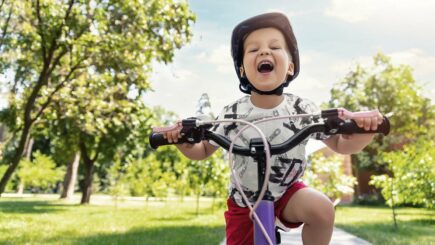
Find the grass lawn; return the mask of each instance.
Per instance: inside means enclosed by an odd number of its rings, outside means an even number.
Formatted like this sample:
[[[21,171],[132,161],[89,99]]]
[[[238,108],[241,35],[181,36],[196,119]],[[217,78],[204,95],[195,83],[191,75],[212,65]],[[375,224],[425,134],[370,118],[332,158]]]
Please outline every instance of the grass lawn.
[[[147,205],[144,201],[128,202],[121,202],[117,207],[112,204],[97,204],[82,206],[64,202],[51,198],[22,198],[0,197],[0,244],[218,244],[224,238],[224,224],[223,209],[211,211],[211,200],[207,199],[201,200],[199,214],[196,215],[196,204],[193,200],[181,202],[177,200],[172,202],[149,201]],[[92,199],[99,198],[93,195]]]
[[[365,207],[343,206],[338,206],[336,212],[336,226],[362,238],[376,245],[403,245],[407,244],[430,245],[435,245],[435,224],[434,220],[435,210],[420,209],[414,208],[399,208],[397,213],[398,225],[398,230],[394,228],[391,209],[380,207]]]
[[[148,205],[144,200],[130,199],[115,206],[110,197],[93,196],[91,200],[93,204],[84,206],[73,204],[79,202],[78,198],[72,202],[59,201],[57,195],[20,198],[4,196],[0,198],[0,244],[219,244],[224,236],[224,208],[211,210],[211,199],[201,199],[199,215],[196,215],[196,202],[190,198],[181,203],[178,199],[171,202],[149,201]],[[379,207],[366,207],[338,206],[336,213],[336,226],[367,240],[376,245],[417,244],[435,244],[435,224],[433,219],[435,211],[422,209],[408,208],[402,208],[398,210],[399,229],[395,230],[392,223],[390,209]]]

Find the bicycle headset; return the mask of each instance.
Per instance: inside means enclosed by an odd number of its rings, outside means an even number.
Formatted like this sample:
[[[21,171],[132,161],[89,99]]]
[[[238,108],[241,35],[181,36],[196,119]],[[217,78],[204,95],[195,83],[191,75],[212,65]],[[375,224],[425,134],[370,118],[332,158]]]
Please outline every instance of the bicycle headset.
[[[252,17],[240,23],[233,29],[231,41],[231,52],[236,72],[240,82],[239,85],[239,89],[244,93],[251,94],[251,90],[263,95],[274,95],[272,94],[280,95],[283,93],[283,89],[288,86],[290,82],[296,78],[299,72],[300,67],[299,62],[299,55],[297,42],[288,18],[284,14],[278,13],[267,13]],[[289,50],[292,57],[292,61],[294,65],[294,75],[288,75],[286,81],[276,88],[269,91],[261,91],[254,87],[249,81],[246,76],[241,76],[239,72],[243,62],[244,46],[244,41],[250,33],[258,29],[265,28],[270,28],[268,27],[276,28],[283,34]]]

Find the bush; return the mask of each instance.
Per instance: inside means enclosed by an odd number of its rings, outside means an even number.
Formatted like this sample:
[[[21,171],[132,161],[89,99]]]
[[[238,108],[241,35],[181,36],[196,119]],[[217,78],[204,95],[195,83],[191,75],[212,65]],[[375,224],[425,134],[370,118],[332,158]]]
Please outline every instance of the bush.
[[[390,152],[382,154],[382,158],[386,163],[390,173],[376,176],[373,176],[370,183],[378,188],[382,188],[382,194],[389,206],[404,204],[422,205],[428,208],[435,208],[435,143],[430,139],[421,138],[416,143],[404,146],[403,150]]]
[[[34,158],[32,161],[26,160],[21,160],[17,173],[20,183],[23,187],[29,187],[33,189],[45,191],[55,188],[57,182],[62,181],[65,172],[64,168],[56,168],[56,164],[52,158],[37,151],[33,154]]]
[[[305,183],[314,188],[326,194],[330,198],[334,200],[340,199],[343,195],[353,193],[353,187],[356,183],[356,179],[352,176],[345,175],[342,166],[343,163],[341,158],[337,154],[327,158],[321,153],[317,153],[310,156],[311,163],[309,168],[305,172],[303,179]]]

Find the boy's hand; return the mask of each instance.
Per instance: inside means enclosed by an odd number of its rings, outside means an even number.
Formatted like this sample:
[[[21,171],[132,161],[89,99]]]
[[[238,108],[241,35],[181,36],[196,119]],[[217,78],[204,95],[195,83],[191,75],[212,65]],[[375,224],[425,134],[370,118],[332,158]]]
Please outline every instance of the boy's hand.
[[[376,115],[372,117],[362,117],[353,119],[360,128],[364,128],[366,131],[373,130],[377,130],[378,126],[378,125],[382,124],[383,120],[383,118],[382,114],[378,112],[377,115]],[[343,135],[341,136],[345,139],[350,139],[354,137],[351,135]]]
[[[369,130],[376,130],[383,120],[383,118],[382,114],[378,112],[376,116],[370,117],[358,118],[354,119],[357,124],[360,128],[363,128],[368,131]]]
[[[181,121],[178,121],[176,125],[178,126],[173,129],[174,130],[167,131],[162,133],[164,138],[167,139],[169,143],[177,143],[179,138],[180,138],[182,137],[181,132],[182,127],[181,125]]]

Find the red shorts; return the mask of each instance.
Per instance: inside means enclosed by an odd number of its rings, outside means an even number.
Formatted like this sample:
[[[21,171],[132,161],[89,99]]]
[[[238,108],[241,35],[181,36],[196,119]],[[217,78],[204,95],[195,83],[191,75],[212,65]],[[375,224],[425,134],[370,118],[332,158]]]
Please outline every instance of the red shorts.
[[[249,216],[250,210],[246,207],[239,207],[230,197],[227,201],[228,211],[224,212],[226,223],[226,240],[228,245],[249,245],[253,244],[253,222]],[[282,224],[289,228],[294,228],[299,227],[303,223],[290,223],[285,221],[282,216],[282,211],[285,207],[292,195],[301,189],[307,187],[303,182],[296,182],[287,190],[281,198],[274,203],[275,209],[275,214],[280,220]]]

